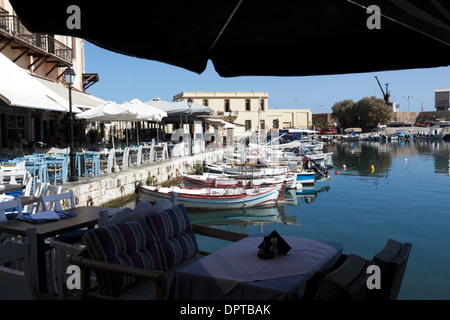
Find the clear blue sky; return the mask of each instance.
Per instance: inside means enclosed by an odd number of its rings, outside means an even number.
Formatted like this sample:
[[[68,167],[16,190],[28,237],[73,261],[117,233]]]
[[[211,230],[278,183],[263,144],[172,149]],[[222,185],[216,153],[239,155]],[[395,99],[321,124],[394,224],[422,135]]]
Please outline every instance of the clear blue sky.
[[[384,89],[384,83],[390,83],[391,100],[401,105],[400,111],[408,111],[408,99],[402,97],[413,96],[409,101],[409,111],[420,111],[422,102],[424,111],[434,111],[434,89],[450,88],[450,67],[433,68],[356,74],[297,77],[270,77],[266,76],[250,77],[221,78],[214,70],[212,63],[208,63],[208,68],[200,75],[184,69],[159,62],[131,57],[102,49],[86,41],[85,46],[86,73],[99,73],[100,81],[89,88],[88,92],[105,100],[109,100],[121,103],[137,98],[145,102],[155,97],[159,97],[167,101],[172,101],[174,95],[184,91],[215,92],[213,91],[236,92],[260,91],[269,93],[269,108],[274,109],[309,108],[314,113],[331,112],[331,108],[335,102],[347,99],[357,101],[366,96],[375,96],[382,99],[382,93],[375,78],[377,75]],[[406,54],[398,50],[395,54]]]

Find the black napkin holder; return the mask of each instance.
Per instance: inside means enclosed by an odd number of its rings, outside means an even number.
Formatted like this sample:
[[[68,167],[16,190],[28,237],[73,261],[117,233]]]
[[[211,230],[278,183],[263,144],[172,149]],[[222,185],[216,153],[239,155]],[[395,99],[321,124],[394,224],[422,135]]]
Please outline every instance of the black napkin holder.
[[[270,244],[272,242],[272,238],[276,238],[277,240],[277,254],[280,255],[287,255],[291,248],[287,242],[279,235],[277,231],[273,231],[269,236],[264,237],[264,241],[257,247],[262,250],[263,250],[263,248],[267,247],[267,240]]]

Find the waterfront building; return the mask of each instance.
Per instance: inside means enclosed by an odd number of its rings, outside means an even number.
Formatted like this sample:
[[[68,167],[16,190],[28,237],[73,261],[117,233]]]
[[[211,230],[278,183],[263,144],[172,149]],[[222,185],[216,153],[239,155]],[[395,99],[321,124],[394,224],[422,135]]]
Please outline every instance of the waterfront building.
[[[33,33],[26,29],[15,14],[13,8],[8,0],[0,0],[0,52],[4,68],[8,67],[8,70],[20,70],[9,65],[5,57],[30,75],[34,80],[29,83],[41,82],[37,86],[43,85],[56,94],[63,107],[60,111],[50,108],[43,101],[39,102],[30,97],[31,104],[14,102],[12,97],[23,97],[23,94],[31,92],[24,83],[21,87],[14,87],[16,92],[7,91],[5,87],[0,87],[0,148],[16,149],[33,141],[44,141],[50,137],[55,143],[60,139],[67,143],[68,132],[67,117],[69,109],[68,102],[68,91],[63,73],[67,67],[71,67],[76,73],[75,81],[72,86],[72,98],[74,107],[81,109],[89,108],[101,104],[102,100],[85,93],[87,88],[98,81],[98,74],[85,74],[84,40],[67,36]],[[4,84],[17,75],[14,74],[5,74],[3,71],[0,75]],[[22,77],[24,72],[17,71]],[[82,135],[82,130],[75,130]]]
[[[450,89],[436,89],[435,92],[435,106],[437,111],[445,111],[449,110],[450,104]]]
[[[222,116],[223,120],[236,124],[234,135],[236,136],[247,135],[254,131],[258,130],[258,118],[260,122],[260,127],[263,132],[273,128],[285,129],[290,127],[305,128],[311,127],[312,123],[312,114],[310,109],[275,109],[269,108],[269,96],[268,92],[181,92],[173,97],[173,101],[191,99],[195,103],[207,106],[213,109],[216,115]]]

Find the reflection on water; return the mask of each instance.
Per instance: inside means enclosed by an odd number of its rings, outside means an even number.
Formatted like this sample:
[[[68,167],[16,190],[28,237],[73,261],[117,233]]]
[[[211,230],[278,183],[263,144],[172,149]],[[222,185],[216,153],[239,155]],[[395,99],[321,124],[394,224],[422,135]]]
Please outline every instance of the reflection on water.
[[[354,253],[369,259],[383,248],[388,238],[412,243],[413,247],[398,299],[450,299],[448,272],[450,268],[450,244],[449,231],[450,221],[448,193],[450,181],[450,142],[439,141],[383,142],[363,142],[353,143],[346,142],[331,144],[325,144],[323,152],[333,152],[334,169],[328,179],[317,181],[313,186],[306,186],[301,190],[289,190],[286,194],[286,205],[276,208],[250,208],[246,210],[197,212],[189,212],[193,223],[204,223],[214,227],[248,234],[267,233],[276,230],[281,235],[292,235],[340,242],[344,244],[344,254]],[[199,238],[199,245],[203,250],[213,251],[226,244]],[[370,165],[374,165],[374,171],[370,170]],[[346,164],[346,171],[341,167]]]
[[[401,156],[406,162],[409,157],[417,157],[420,155],[431,155],[434,159],[435,173],[450,173],[450,143],[442,140],[434,141],[420,141],[379,142],[367,141],[338,143],[333,145],[326,145],[323,152],[333,152],[333,162],[339,174],[358,176],[363,176],[383,178],[387,178],[392,168],[392,160]],[[370,169],[373,164],[375,171]],[[343,168],[345,164],[345,171]]]

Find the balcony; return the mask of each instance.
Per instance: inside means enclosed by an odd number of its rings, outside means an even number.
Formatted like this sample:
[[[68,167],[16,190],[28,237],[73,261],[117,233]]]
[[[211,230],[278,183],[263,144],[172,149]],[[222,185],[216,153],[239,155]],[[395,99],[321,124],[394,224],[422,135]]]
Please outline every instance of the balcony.
[[[235,116],[237,117],[239,112],[237,111],[226,112],[222,111],[218,111],[217,114],[220,115],[228,117],[230,116],[230,113],[232,117],[236,117]]]
[[[42,34],[30,33],[22,24],[16,16],[7,14],[6,10],[2,9],[0,12],[0,52],[8,45],[10,45],[12,49],[19,49],[23,50],[30,55],[37,56],[45,59],[43,61],[57,63],[58,67],[68,66],[72,64],[72,49],[54,38],[53,36]]]
[[[218,111],[217,114],[222,116],[223,120],[233,122],[237,119],[239,111],[224,112],[226,111]],[[231,120],[230,118],[231,116]]]

